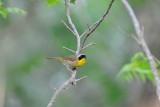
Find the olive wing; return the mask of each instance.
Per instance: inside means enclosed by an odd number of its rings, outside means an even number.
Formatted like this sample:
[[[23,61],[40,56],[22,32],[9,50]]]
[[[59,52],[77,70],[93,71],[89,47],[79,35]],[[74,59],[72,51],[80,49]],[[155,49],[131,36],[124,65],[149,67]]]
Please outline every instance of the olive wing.
[[[69,61],[76,61],[77,59],[76,55],[72,55],[68,56],[62,57],[64,60]]]

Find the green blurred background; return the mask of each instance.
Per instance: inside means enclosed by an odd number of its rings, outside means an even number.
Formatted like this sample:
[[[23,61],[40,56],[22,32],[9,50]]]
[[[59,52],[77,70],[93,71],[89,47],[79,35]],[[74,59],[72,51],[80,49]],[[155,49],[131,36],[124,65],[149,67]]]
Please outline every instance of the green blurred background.
[[[5,6],[21,8],[27,12],[27,15],[11,14],[5,19],[0,16],[0,107],[46,107],[50,99],[54,92],[53,89],[58,87],[71,75],[61,63],[55,61],[47,60],[46,57],[51,56],[58,56],[68,55],[72,54],[61,47],[65,46],[75,50],[76,48],[76,41],[72,33],[61,23],[61,19],[67,22],[65,15],[65,8],[63,3],[59,3],[53,6],[49,7],[45,5],[45,1],[41,0],[2,0]],[[133,81],[121,83],[116,77],[122,67],[127,63],[128,63],[133,55],[140,50],[139,46],[130,34],[134,33],[133,27],[130,18],[128,14],[119,0],[115,0],[111,10],[108,16],[94,33],[88,38],[87,43],[94,42],[98,44],[88,48],[81,53],[87,54],[87,63],[82,67],[78,69],[77,78],[87,75],[87,78],[77,83],[77,86],[72,86],[67,90],[62,91],[57,98],[54,107],[133,107],[158,107],[158,103],[155,92],[155,87],[150,81],[142,82],[137,79]],[[144,26],[145,38],[152,53],[159,59],[160,57],[160,35],[160,1],[158,0],[150,1],[152,0],[128,0],[133,8],[140,22],[140,24]],[[96,21],[104,12],[109,3],[109,0],[77,0],[75,5],[71,4],[71,16],[80,34],[88,28],[86,24],[90,25]]]

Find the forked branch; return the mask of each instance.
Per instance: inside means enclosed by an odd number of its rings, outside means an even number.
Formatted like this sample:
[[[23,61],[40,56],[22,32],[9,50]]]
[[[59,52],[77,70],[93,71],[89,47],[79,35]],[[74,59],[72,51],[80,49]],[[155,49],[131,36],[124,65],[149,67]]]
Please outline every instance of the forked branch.
[[[94,24],[89,27],[88,28],[87,30],[82,33],[82,35],[79,35],[79,34],[75,26],[75,25],[72,20],[70,16],[69,5],[69,0],[65,0],[66,12],[66,16],[70,26],[71,26],[71,28],[68,26],[67,25],[64,21],[62,21],[67,28],[71,31],[76,38],[77,40],[77,50],[75,52],[77,56],[83,49],[84,49],[90,46],[92,45],[87,46],[87,47],[85,46],[84,46],[87,39],[97,28],[103,21],[108,14],[111,8],[114,1],[115,0],[111,0],[109,6],[107,6],[107,8],[103,15],[101,15],[103,16],[99,18]],[[83,37],[83,42],[82,40]]]
[[[97,29],[98,26],[100,25],[107,15],[109,13],[110,10],[111,9],[112,5],[113,4],[114,0],[111,0],[111,1],[104,14],[103,15],[99,20],[98,20],[92,25],[90,27],[88,27],[88,29],[80,36],[82,38],[83,36],[85,36],[83,42],[82,42],[82,49],[84,47],[84,45],[87,38],[95,31],[95,29]],[[86,35],[86,36],[85,36]]]
[[[115,0],[111,0],[111,2],[107,10],[104,14],[96,23],[91,26],[92,29],[87,29],[80,37],[79,34],[70,16],[69,5],[69,0],[64,0],[65,2],[66,11],[66,15],[68,22],[70,26],[70,28],[63,20],[62,22],[66,27],[66,28],[70,30],[76,38],[77,42],[77,47],[76,51],[73,50],[66,47],[62,47],[65,49],[72,52],[77,55],[80,54],[81,50],[85,49],[90,46],[93,45],[95,45],[95,43],[91,43],[85,46],[81,46],[83,45],[85,45],[83,44],[85,43],[81,44],[81,40],[83,35],[87,34],[87,37],[85,37],[84,43],[88,37],[100,24],[104,19],[108,13],[114,1]],[[79,79],[75,79],[77,71],[76,69],[73,69],[71,70],[72,74],[71,72],[71,77],[67,80],[57,89],[55,89],[55,92],[52,97],[47,107],[51,107],[55,101],[55,100],[57,96],[62,90],[62,89],[66,89],[67,86],[71,84],[74,85],[76,84],[76,82],[81,80],[87,77],[85,76]],[[70,72],[70,69],[68,69],[67,65],[66,67]]]

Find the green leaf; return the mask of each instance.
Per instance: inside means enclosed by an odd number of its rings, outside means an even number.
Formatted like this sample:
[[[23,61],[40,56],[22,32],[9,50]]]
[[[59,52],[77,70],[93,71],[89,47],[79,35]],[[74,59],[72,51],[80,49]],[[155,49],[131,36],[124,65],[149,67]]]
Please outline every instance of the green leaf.
[[[13,8],[9,7],[5,9],[7,10],[6,11],[9,13],[15,13],[22,14],[23,15],[27,13],[23,10],[18,8]]]
[[[46,5],[49,6],[55,5],[55,4],[59,2],[59,0],[46,0]]]
[[[21,14],[25,14],[27,13],[23,10],[18,8],[7,7],[3,7],[3,3],[1,1],[0,4],[0,13],[4,19],[5,18],[7,17],[9,13],[16,13]]]
[[[71,3],[75,4],[76,0],[70,0],[70,4]]]
[[[6,18],[8,14],[7,13],[5,10],[0,9],[0,13],[4,19],[5,18]]]
[[[130,64],[125,64],[127,65],[124,65],[117,77],[121,80],[125,80],[128,81],[132,79],[132,77],[131,79],[129,75],[128,77],[129,72],[127,72],[131,70],[131,68]]]
[[[0,1],[0,13],[4,19],[5,18],[7,17],[7,12],[4,7],[1,6],[3,5]]]
[[[147,80],[145,79],[148,79],[153,82],[154,80],[154,78],[150,68],[150,66],[146,57],[142,52],[138,52],[140,53],[136,53],[131,60],[132,61],[128,64],[124,65],[120,71],[119,75],[118,73],[118,78],[121,80],[130,81],[134,78],[133,77],[140,79],[144,82]],[[159,64],[155,63],[156,67],[158,67],[158,65]]]

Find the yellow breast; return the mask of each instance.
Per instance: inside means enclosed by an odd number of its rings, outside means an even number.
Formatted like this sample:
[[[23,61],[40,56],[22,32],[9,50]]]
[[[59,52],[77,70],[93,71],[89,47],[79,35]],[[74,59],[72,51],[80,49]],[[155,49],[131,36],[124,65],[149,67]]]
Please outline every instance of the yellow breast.
[[[78,67],[79,67],[85,64],[86,60],[86,58],[82,58],[81,60],[78,60],[75,66]]]

